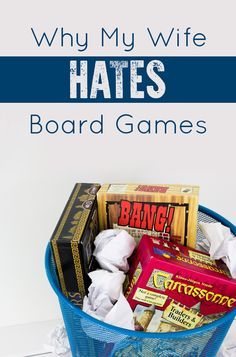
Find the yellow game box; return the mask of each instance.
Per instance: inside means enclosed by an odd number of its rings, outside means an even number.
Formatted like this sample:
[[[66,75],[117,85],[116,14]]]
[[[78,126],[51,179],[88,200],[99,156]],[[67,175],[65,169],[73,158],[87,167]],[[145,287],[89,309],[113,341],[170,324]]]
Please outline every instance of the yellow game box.
[[[127,230],[138,242],[144,234],[160,237],[166,240],[176,242],[195,249],[196,242],[197,220],[199,186],[163,184],[158,185],[130,184],[103,184],[97,194],[99,221],[99,226],[100,230],[111,228],[118,228]]]

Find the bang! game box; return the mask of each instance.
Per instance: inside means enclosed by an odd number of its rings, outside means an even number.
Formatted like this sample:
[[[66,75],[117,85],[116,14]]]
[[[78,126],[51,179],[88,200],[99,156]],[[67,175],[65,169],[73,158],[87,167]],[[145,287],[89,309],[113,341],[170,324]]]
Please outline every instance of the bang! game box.
[[[118,228],[127,230],[138,242],[144,233],[162,238],[166,240],[174,241],[186,246],[195,247],[196,240],[198,197],[199,190],[198,186],[168,185],[106,184],[100,188],[97,197],[98,201],[99,219],[100,230],[111,228]]]

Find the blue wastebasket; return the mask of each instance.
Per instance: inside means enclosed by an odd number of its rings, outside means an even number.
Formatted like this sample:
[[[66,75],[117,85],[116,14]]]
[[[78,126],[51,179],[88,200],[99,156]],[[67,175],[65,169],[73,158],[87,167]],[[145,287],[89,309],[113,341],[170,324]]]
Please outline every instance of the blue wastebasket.
[[[149,333],[134,331],[116,327],[102,322],[90,316],[74,305],[62,294],[57,278],[54,262],[51,252],[50,245],[48,245],[45,260],[46,270],[49,281],[51,285],[58,297],[73,357],[177,357],[193,357],[202,356],[211,357],[215,356],[236,314],[236,309],[226,314],[221,318],[207,325],[191,330],[177,332],[161,333]],[[232,233],[236,235],[236,227],[224,218],[216,213],[202,206],[199,206],[198,217],[198,221],[209,222],[220,222],[231,229]],[[198,229],[198,241],[202,239],[202,234]]]

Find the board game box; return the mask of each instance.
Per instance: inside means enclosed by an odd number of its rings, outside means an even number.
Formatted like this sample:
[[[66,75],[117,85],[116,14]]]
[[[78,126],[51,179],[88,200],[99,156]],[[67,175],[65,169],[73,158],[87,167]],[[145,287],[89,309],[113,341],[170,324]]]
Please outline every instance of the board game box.
[[[159,332],[176,331],[195,328],[213,321],[236,306],[236,280],[232,278],[225,264],[221,261],[214,261],[210,259],[209,255],[193,249],[191,249],[175,243],[165,241],[157,237],[152,237],[144,235],[130,263],[129,282],[125,295],[130,305],[134,312],[136,329],[152,332]]]
[[[91,282],[87,273],[95,268],[95,261],[92,254],[94,248],[93,243],[99,229],[98,224],[98,219],[96,194],[101,185],[90,183],[77,183],[74,188],[53,234],[51,238],[51,245],[59,281],[63,294],[68,297],[71,301],[77,305],[82,305],[82,299],[87,292],[87,289]]]
[[[100,189],[97,196],[98,202],[99,222],[100,230],[111,228],[119,228],[127,230],[138,242],[144,233],[145,234],[160,237],[168,241],[174,241],[187,246],[195,248],[196,240],[198,201],[198,196],[199,190],[198,186],[180,185],[149,185],[127,184],[104,184]]]

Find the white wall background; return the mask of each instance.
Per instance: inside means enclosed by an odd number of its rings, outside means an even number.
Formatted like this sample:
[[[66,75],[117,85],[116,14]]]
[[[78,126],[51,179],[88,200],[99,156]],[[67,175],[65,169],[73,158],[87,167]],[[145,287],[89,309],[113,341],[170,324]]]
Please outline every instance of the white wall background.
[[[47,243],[75,182],[128,182],[151,183],[176,183],[199,184],[201,188],[200,203],[217,211],[235,224],[235,153],[234,144],[236,128],[236,104],[131,104],[92,104],[0,104],[0,167],[1,171],[0,200],[1,233],[0,268],[1,287],[0,310],[0,326],[11,325],[55,318],[60,315],[55,296],[48,284],[44,271],[44,254]],[[224,8],[222,3],[206,3],[201,0],[194,7],[187,1],[181,1],[177,4],[170,1],[159,3],[152,1],[142,6],[136,2],[120,1],[117,5],[107,1],[97,3],[90,1],[83,3],[69,1],[64,4],[53,1],[30,2],[25,0],[17,3],[10,1],[5,3],[0,15],[0,46],[2,55],[77,55],[76,51],[69,49],[39,50],[35,47],[30,30],[31,26],[43,30],[50,29],[57,26],[64,26],[67,31],[81,31],[85,29],[95,36],[90,49],[86,54],[107,55],[125,55],[121,50],[107,49],[103,51],[98,50],[96,43],[97,30],[102,26],[113,28],[118,25],[124,30],[133,30],[140,38],[136,50],[128,55],[235,55],[235,1],[224,1]],[[207,121],[207,134],[200,136],[195,134],[187,135],[142,135],[137,133],[125,136],[114,130],[116,116],[126,112],[131,114],[137,119],[154,118],[173,119],[177,122],[186,119],[194,121],[201,119]],[[159,51],[147,47],[143,29],[147,26],[163,30],[176,26],[191,27],[208,35],[208,45],[202,50],[186,50],[176,52],[172,49]],[[105,131],[103,136],[86,133],[82,135],[68,136],[60,134],[54,136],[46,135],[33,136],[29,134],[29,113],[37,113],[44,118],[57,120],[91,118],[103,113],[105,120]]]

